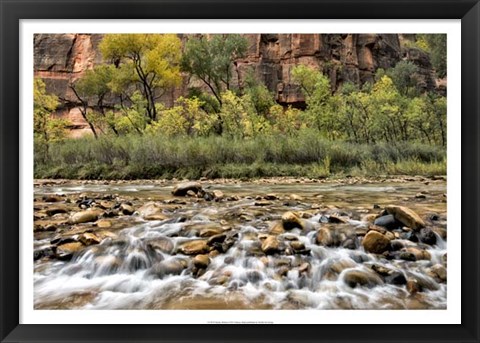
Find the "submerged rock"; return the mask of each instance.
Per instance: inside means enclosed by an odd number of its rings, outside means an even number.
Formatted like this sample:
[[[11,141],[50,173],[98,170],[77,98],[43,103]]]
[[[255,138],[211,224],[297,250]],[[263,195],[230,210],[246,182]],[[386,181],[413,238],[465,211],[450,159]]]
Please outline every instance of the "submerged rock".
[[[374,273],[370,271],[353,269],[354,270],[347,270],[343,275],[343,281],[349,286],[353,288],[357,286],[372,287],[383,284],[382,280],[379,276]]]
[[[165,253],[170,254],[172,253],[174,249],[174,245],[173,241],[169,238],[165,237],[158,237],[158,238],[148,241],[148,245],[152,248],[156,250],[160,250],[160,251]]]
[[[162,278],[169,275],[180,275],[183,271],[183,270],[187,268],[188,264],[186,261],[179,259],[171,259],[165,260],[157,263],[151,267],[150,272],[151,275],[154,275],[159,278]]]

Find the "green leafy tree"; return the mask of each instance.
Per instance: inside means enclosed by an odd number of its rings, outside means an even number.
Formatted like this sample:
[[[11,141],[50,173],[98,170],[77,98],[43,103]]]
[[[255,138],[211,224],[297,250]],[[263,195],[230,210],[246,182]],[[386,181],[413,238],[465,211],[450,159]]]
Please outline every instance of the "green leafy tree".
[[[221,93],[225,90],[231,90],[232,70],[234,66],[234,61],[245,56],[247,49],[247,41],[245,37],[237,34],[215,34],[207,37],[206,35],[189,37],[185,45],[182,61],[182,66],[183,70],[195,76],[205,84],[210,90],[221,106],[222,100]]]
[[[436,71],[437,75],[441,78],[447,77],[447,34],[417,34],[417,43],[421,42],[422,46],[424,46],[426,51],[430,54],[432,64]]]
[[[70,87],[81,104],[80,109],[82,116],[88,124],[95,137],[98,137],[95,125],[96,124],[102,125],[108,123],[113,132],[118,135],[118,132],[113,124],[106,120],[106,106],[105,101],[107,97],[111,92],[110,85],[113,79],[116,70],[113,65],[108,64],[95,66],[93,69],[87,70],[81,78],[71,84]]]
[[[246,85],[244,93],[248,95],[258,115],[267,116],[270,109],[275,103],[274,94],[261,82],[256,78],[251,70],[247,75],[245,82]]]
[[[304,65],[298,65],[292,69],[292,77],[294,82],[298,83],[306,98],[306,116],[313,127],[318,129],[332,139],[338,136],[337,133],[338,119],[335,114],[335,108],[337,105],[332,97],[331,85],[328,78],[319,71]]]
[[[66,135],[66,129],[69,123],[67,120],[53,117],[53,113],[57,108],[59,103],[58,99],[55,95],[47,93],[45,83],[40,78],[34,78],[34,137],[37,147],[43,151],[38,151],[39,154],[46,156],[48,153],[50,143],[64,139]]]
[[[156,101],[164,94],[165,90],[179,84],[181,80],[180,69],[181,47],[180,39],[175,34],[106,34],[99,46],[104,59],[109,60],[117,66],[117,70],[110,84],[111,90],[124,93],[133,83],[146,101],[145,111],[148,121],[157,120]]]
[[[417,75],[418,71],[418,67],[411,62],[407,61],[399,61],[394,68],[389,69],[386,74],[391,78],[395,86],[398,90],[402,94],[406,96],[414,96],[418,94],[419,90],[417,87],[418,83],[418,79]]]

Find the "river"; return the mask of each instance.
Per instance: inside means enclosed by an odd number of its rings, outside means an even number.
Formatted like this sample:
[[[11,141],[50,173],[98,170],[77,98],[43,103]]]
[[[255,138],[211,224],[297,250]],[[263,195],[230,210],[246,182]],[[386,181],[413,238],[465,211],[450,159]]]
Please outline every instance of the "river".
[[[201,181],[202,194],[190,191],[186,196],[172,196],[175,183],[171,181],[36,181],[34,211],[34,303],[36,309],[445,309],[447,300],[446,265],[446,179],[414,177],[385,180],[349,179],[330,181],[276,179],[245,182],[236,180]],[[412,230],[399,221],[396,214],[394,228],[372,224],[376,217],[390,218],[385,210],[388,205],[408,207],[424,221],[426,228]],[[375,253],[365,248],[363,240],[372,230],[389,239],[384,249]]]

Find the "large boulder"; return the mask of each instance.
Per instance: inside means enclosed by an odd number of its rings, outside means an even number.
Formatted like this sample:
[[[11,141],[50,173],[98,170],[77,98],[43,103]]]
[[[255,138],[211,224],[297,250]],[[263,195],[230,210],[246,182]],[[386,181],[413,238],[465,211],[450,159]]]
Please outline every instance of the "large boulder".
[[[176,185],[172,191],[172,195],[177,196],[186,196],[187,192],[191,191],[196,194],[200,192],[202,189],[201,183],[192,181],[193,182],[187,182],[181,183]]]
[[[414,230],[419,230],[424,227],[425,227],[425,223],[419,215],[412,210],[408,208],[403,206],[389,205],[385,209],[388,213],[393,215],[395,218],[406,226]]]
[[[362,239],[362,244],[365,250],[366,251],[371,253],[380,254],[388,250],[390,245],[390,240],[386,236],[379,232],[372,230],[367,233],[367,235]]]

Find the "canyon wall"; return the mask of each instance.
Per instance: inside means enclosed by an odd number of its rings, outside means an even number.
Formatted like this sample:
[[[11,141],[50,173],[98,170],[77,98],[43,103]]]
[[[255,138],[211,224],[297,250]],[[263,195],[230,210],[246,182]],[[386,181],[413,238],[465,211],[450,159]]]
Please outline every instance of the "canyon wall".
[[[437,86],[434,71],[427,54],[419,50],[403,47],[402,41],[415,39],[410,35],[388,34],[244,34],[248,41],[248,51],[246,57],[235,61],[234,82],[242,83],[248,70],[253,69],[257,75],[275,95],[277,102],[286,106],[304,107],[305,100],[298,86],[291,81],[291,69],[298,64],[305,64],[321,70],[329,76],[333,90],[338,89],[345,81],[361,84],[372,80],[377,69],[393,67],[398,61],[405,59],[414,62],[419,68],[420,86],[426,90],[434,90]],[[56,94],[62,102],[58,115],[68,118],[72,124],[71,133],[72,137],[81,136],[90,132],[77,107],[76,98],[69,87],[70,83],[81,77],[84,71],[103,61],[97,46],[102,38],[102,34],[39,34],[34,36],[34,75],[43,79],[47,86],[47,90]],[[185,94],[190,86],[199,83],[185,77],[182,85],[166,93],[162,99],[169,107],[177,97]],[[184,35],[179,36],[185,40]]]

